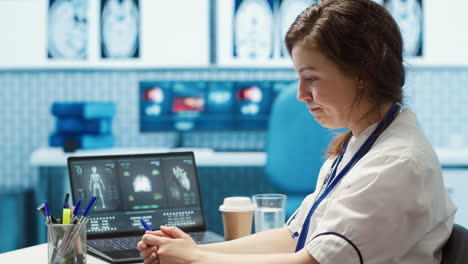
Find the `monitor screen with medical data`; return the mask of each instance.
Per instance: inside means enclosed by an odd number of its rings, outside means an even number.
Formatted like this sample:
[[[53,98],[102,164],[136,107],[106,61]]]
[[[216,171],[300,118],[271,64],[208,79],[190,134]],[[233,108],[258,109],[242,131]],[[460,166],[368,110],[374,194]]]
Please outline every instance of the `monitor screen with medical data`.
[[[287,86],[295,85],[295,81],[196,81],[143,81],[139,83],[140,123],[140,132],[176,131],[188,131],[227,130],[267,130],[271,106],[280,89]]]
[[[139,219],[143,217],[151,226],[158,227],[162,225],[174,225],[187,228],[204,226],[195,164],[193,153],[189,152],[175,153],[134,155],[88,157],[78,157],[70,158],[68,162],[74,202],[80,199],[84,202],[88,201],[93,195],[98,197],[96,205],[88,225],[88,233],[97,233],[116,232],[123,231],[128,232],[142,230]]]

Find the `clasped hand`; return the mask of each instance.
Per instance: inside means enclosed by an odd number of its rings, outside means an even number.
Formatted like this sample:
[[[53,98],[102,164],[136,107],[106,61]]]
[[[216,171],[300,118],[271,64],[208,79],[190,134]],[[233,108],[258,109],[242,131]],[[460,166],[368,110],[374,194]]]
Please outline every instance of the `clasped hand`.
[[[137,243],[137,248],[140,252],[140,256],[144,259],[144,264],[172,264],[193,263],[197,258],[197,256],[200,251],[196,243],[192,238],[177,227],[172,227],[160,226],[161,229],[156,231],[148,231],[143,235],[142,240]]]

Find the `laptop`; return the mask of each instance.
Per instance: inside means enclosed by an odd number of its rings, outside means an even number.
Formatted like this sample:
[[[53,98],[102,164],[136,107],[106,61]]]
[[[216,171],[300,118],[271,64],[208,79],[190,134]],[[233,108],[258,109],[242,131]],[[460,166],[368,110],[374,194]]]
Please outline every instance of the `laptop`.
[[[140,222],[141,217],[154,229],[159,229],[159,225],[177,226],[190,235],[198,243],[202,244],[225,241],[223,237],[215,233],[206,230],[196,166],[193,152],[174,152],[169,153],[103,156],[73,157],[68,157],[68,165],[73,201],[82,200],[84,204],[94,195],[99,196],[96,205],[89,219],[87,227],[87,238],[88,252],[103,259],[115,263],[136,262],[141,261],[136,245],[145,231]]]

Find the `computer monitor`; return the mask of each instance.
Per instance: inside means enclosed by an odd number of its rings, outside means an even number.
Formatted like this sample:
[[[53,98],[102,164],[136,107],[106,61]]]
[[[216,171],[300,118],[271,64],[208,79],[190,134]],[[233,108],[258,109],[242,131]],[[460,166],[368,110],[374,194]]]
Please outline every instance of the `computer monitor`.
[[[268,121],[272,103],[278,92],[284,86],[291,85],[293,81],[196,81],[169,81],[165,82],[153,81],[143,81],[139,83],[140,107],[140,132],[210,130],[266,130],[268,126]]]

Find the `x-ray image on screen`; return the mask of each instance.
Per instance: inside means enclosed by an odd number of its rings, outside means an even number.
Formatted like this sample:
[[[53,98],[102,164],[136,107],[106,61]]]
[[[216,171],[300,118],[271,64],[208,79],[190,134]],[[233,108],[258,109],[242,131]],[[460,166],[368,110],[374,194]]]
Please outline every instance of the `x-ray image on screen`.
[[[119,161],[120,180],[122,187],[122,202],[125,210],[133,210],[156,209],[166,206],[166,192],[164,186],[164,180],[162,176],[161,161],[158,159],[131,159]]]
[[[273,44],[273,0],[235,0],[233,31],[233,57],[241,59],[267,59],[272,58],[274,45]]]
[[[281,51],[280,53],[282,57],[288,56],[288,52],[285,45],[284,40],[286,33],[299,14],[307,8],[313,4],[317,4],[317,0],[280,0],[279,14],[280,28],[280,35]]]
[[[119,208],[120,191],[116,182],[115,181],[115,176],[116,170],[114,161],[104,161],[100,162],[75,164],[72,171],[75,175],[74,179],[77,181],[76,185],[79,186],[78,191],[78,199],[82,199],[85,203],[93,196],[97,196],[98,198],[95,209],[96,212],[103,211],[111,211]]]
[[[91,168],[91,172],[89,176],[89,189],[93,196],[96,196],[100,198],[102,208],[106,208],[105,203],[105,198],[103,194],[103,189],[104,191],[106,187],[102,179],[102,178],[101,174],[97,172],[97,170],[96,166],[92,166]]]
[[[384,0],[384,5],[391,14],[398,24],[403,37],[404,53],[409,56],[423,56],[423,8],[421,0]]]
[[[197,190],[196,183],[194,176],[195,170],[194,172],[193,160],[188,158],[186,159],[170,159],[164,160],[164,175],[168,189],[168,201],[170,207],[198,205],[199,203],[199,199]]]

